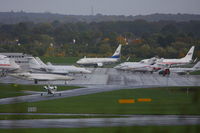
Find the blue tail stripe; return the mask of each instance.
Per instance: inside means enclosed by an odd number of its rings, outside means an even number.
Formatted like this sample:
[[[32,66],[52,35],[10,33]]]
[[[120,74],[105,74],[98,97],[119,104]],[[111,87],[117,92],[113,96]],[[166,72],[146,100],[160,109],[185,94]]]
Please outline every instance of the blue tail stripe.
[[[120,58],[120,55],[114,55],[116,56],[112,56],[111,58]]]

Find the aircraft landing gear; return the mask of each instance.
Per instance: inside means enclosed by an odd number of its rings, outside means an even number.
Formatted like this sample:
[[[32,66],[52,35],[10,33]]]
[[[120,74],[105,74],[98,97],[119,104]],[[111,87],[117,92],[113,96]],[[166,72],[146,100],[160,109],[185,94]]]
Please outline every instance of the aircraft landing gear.
[[[170,74],[170,70],[168,69],[166,69],[159,72],[159,74],[163,76],[169,76]]]
[[[38,80],[34,80],[34,83],[37,84],[38,84]]]
[[[41,93],[40,96],[46,96],[44,95],[49,96],[57,96],[55,95],[59,96],[62,96],[61,93],[47,94],[49,93],[43,94],[45,93]]]
[[[68,81],[65,81],[65,85],[68,85]]]

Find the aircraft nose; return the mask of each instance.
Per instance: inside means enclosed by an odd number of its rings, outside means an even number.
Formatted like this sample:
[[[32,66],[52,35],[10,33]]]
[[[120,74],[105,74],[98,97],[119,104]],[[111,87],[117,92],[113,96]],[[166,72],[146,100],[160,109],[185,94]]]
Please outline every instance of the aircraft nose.
[[[75,63],[80,64],[83,62],[80,60],[79,60]]]
[[[89,70],[85,70],[85,73],[89,74],[93,73]]]
[[[116,69],[120,68],[120,66],[118,65],[113,68]]]

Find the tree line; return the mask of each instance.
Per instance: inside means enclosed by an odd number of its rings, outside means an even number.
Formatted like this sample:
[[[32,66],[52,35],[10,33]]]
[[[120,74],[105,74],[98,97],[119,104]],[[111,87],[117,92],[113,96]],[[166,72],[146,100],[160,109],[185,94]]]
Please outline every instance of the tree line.
[[[142,19],[151,22],[163,20],[168,21],[174,21],[178,22],[194,20],[200,20],[200,15],[198,14],[183,14],[179,13],[175,14],[162,14],[158,13],[146,15],[137,15],[135,16],[131,15],[127,16],[123,15],[105,15],[98,13],[94,15],[74,15],[60,14],[47,12],[41,13],[25,12],[22,10],[23,11],[16,12],[12,11],[8,12],[0,12],[0,23],[9,24],[15,24],[21,22],[27,21],[37,23],[52,22],[56,20],[57,20],[63,23],[67,23],[74,22],[72,23],[79,22],[88,22],[86,23],[95,22],[99,22],[118,21],[134,21],[140,19]]]
[[[22,22],[15,24],[0,24],[0,52],[21,52],[31,54],[35,56],[93,56],[91,57],[100,56],[111,56],[114,51],[119,44],[123,44],[122,51],[122,56],[125,57],[131,56],[132,57],[148,58],[154,56],[164,57],[168,58],[177,57],[183,57],[191,46],[194,45],[196,46],[195,51],[195,56],[200,57],[200,21],[177,22],[173,21],[166,21],[148,22],[144,20],[137,20],[133,21],[120,21],[98,22],[84,23],[86,22],[68,23],[62,23],[58,21],[48,22],[44,23]]]

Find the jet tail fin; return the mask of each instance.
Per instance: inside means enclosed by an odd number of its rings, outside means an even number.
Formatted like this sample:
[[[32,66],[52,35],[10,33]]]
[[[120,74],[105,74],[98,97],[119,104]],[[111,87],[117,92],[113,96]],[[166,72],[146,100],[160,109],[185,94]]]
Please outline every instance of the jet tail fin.
[[[39,61],[35,59],[37,58],[32,57],[28,57],[29,64],[30,68],[36,69],[40,69],[43,65],[38,62]]]
[[[181,58],[183,59],[187,59],[186,60],[192,61],[192,59],[194,51],[195,46],[192,46],[185,57]]]
[[[130,58],[130,56],[125,60],[128,62]]]
[[[120,43],[119,45],[115,52],[112,56],[111,58],[120,58],[121,52],[121,47],[122,45]]]
[[[35,58],[40,65],[45,66],[47,65],[38,57],[37,57]]]
[[[198,59],[199,58],[195,58],[193,62],[195,63]]]

